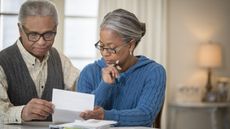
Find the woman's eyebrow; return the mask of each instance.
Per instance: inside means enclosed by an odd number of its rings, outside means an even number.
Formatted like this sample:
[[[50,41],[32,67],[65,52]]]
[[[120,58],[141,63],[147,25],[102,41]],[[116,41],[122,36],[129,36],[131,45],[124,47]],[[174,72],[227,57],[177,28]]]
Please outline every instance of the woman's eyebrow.
[[[107,42],[105,43],[100,40],[99,39],[100,43],[102,43],[103,45],[110,46],[108,45],[113,45],[113,42]]]

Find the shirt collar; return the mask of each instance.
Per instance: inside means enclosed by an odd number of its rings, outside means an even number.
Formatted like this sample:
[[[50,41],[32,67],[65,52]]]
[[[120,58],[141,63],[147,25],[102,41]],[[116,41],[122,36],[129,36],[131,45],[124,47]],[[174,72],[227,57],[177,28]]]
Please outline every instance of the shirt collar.
[[[17,40],[17,45],[20,51],[22,56],[25,61],[26,62],[27,62],[32,65],[33,64],[34,64],[39,61],[39,59],[35,57],[26,50],[22,44],[23,43],[19,40]],[[48,52],[45,56],[42,62],[46,62],[47,61],[50,54],[49,51]]]

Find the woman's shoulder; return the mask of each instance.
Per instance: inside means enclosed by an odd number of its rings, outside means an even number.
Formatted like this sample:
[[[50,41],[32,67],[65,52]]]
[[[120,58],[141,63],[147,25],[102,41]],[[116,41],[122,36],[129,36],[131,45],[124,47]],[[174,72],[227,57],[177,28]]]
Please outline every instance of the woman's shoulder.
[[[82,72],[86,72],[87,71],[92,72],[97,71],[102,69],[102,66],[100,64],[100,60],[97,60],[88,64],[83,68]]]
[[[165,69],[162,64],[159,63],[154,60],[151,59],[145,56],[138,56],[138,61],[140,66],[145,67],[147,69],[149,70],[147,71],[157,70],[155,69],[160,69],[164,70]]]

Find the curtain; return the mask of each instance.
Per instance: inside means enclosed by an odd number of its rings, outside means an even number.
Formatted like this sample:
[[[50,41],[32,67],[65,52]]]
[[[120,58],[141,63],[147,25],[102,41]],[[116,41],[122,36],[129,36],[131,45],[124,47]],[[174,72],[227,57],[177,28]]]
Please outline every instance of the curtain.
[[[135,55],[144,55],[166,66],[166,46],[164,36],[165,38],[164,31],[164,27],[163,2],[165,0],[99,0],[98,27],[99,29],[99,26],[104,16],[109,12],[114,10],[115,9],[122,8],[127,10],[133,13],[137,16],[140,21],[146,23],[146,33],[145,35],[142,39],[135,51]]]

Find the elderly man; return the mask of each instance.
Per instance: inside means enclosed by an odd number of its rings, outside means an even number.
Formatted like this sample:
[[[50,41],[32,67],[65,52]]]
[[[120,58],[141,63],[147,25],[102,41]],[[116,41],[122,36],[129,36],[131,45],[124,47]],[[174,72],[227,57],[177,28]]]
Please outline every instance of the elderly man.
[[[73,66],[68,58],[60,53],[54,48],[52,47],[57,32],[58,18],[57,10],[53,4],[47,0],[31,0],[24,2],[20,9],[18,21],[18,25],[20,36],[16,43],[0,52],[0,122],[7,123],[20,123],[33,120],[45,120],[50,121],[53,110],[53,104],[50,102],[52,98],[52,88],[65,89],[73,89],[74,84],[79,75],[79,70],[74,67]]]

